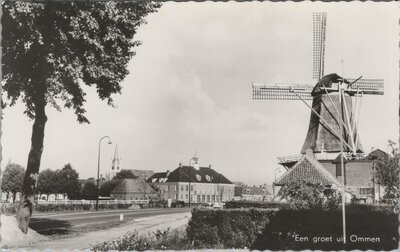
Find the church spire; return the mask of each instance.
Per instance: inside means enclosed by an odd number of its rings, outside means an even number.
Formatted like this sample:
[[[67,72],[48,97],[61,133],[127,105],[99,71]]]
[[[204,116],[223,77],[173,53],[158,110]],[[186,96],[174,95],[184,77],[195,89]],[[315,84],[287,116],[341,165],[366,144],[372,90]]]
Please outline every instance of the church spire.
[[[120,170],[120,159],[118,155],[118,145],[116,145],[113,159],[112,160],[112,171],[119,172]]]

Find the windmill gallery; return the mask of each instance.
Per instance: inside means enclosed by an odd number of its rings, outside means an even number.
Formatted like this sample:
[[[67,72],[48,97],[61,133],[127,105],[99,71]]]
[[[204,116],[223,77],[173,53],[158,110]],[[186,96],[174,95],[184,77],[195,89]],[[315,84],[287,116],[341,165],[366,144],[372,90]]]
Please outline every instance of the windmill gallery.
[[[367,155],[362,146],[358,131],[361,104],[364,95],[383,95],[384,84],[382,79],[344,78],[335,73],[324,75],[324,65],[326,30],[326,13],[314,13],[313,18],[314,35],[313,50],[313,77],[317,82],[315,86],[303,85],[292,85],[253,83],[253,100],[301,100],[311,111],[309,126],[304,143],[299,155],[279,157],[279,163],[286,169],[286,173],[275,182],[274,186],[283,186],[295,181],[303,181],[322,184],[330,188],[340,188],[347,202],[351,200],[360,202],[373,203],[378,201],[381,196],[381,186],[374,180],[374,157],[376,157],[376,151]],[[312,100],[311,106],[306,102]]]

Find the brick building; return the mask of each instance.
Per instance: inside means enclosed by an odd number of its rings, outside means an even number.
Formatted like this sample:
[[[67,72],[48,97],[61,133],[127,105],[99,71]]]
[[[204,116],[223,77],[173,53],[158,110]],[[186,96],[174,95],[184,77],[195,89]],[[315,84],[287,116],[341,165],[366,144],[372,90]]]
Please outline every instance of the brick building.
[[[234,196],[234,184],[223,175],[217,172],[209,166],[210,167],[199,167],[197,157],[195,157],[189,166],[183,166],[181,165],[171,172],[171,171],[156,173],[146,181],[153,184],[159,188],[163,199],[167,200],[171,199],[173,201],[183,201],[187,203],[208,203],[221,202],[233,200]]]
[[[341,166],[340,155],[333,159],[321,159],[317,160],[312,152],[309,151],[286,172],[279,180],[275,182],[275,186],[281,186],[294,181],[302,180],[310,182],[319,183],[329,187],[334,185],[337,188],[341,187],[343,175],[344,175],[346,190],[355,200],[368,203],[372,203],[380,199],[382,189],[379,184],[375,183],[374,176],[374,159],[372,158],[357,159],[353,160],[344,158],[344,173],[342,175]]]
[[[144,200],[157,199],[157,192],[144,180],[140,178],[134,179],[124,179],[111,191],[110,196],[111,199],[124,200]]]

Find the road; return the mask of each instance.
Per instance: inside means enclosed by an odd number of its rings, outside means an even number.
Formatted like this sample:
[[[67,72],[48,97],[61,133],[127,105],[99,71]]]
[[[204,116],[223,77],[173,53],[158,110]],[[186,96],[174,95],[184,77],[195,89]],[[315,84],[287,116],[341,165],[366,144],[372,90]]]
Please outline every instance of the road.
[[[118,222],[120,218],[120,214],[124,214],[124,219],[133,219],[169,214],[190,212],[190,208],[159,208],[155,209],[148,209],[116,210],[111,210],[83,212],[78,212],[54,214],[46,214],[34,215],[31,220],[29,227],[41,234],[67,234],[78,227],[94,224],[98,224],[112,222]]]

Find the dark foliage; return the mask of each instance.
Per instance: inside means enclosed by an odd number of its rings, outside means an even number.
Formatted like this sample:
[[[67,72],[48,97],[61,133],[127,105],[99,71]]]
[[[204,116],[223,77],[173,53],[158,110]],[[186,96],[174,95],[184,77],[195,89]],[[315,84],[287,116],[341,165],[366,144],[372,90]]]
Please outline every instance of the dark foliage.
[[[135,176],[131,170],[126,170],[124,169],[122,170],[116,174],[116,175],[113,179],[119,180],[124,179],[135,179],[137,178],[136,174]]]
[[[192,210],[192,217],[187,228],[187,234],[189,241],[193,242],[193,245],[197,248],[249,248],[256,239],[258,235],[269,221],[269,217],[272,216],[275,210],[261,209],[243,209],[221,210],[204,210],[196,208]]]
[[[347,237],[347,241],[346,245],[337,241],[342,235],[342,212],[338,210],[304,209],[283,209],[277,212],[266,227],[253,245],[251,249],[266,250],[303,250],[307,249],[316,250],[348,250],[357,249],[364,250],[368,249],[377,250],[391,250],[397,248],[398,242],[398,234],[397,229],[398,225],[397,216],[387,207],[377,207],[369,205],[350,205],[346,207]],[[351,241],[351,235],[353,241],[356,237],[378,237],[381,242],[357,242]],[[314,241],[315,237],[333,237],[331,242]],[[299,237],[308,237],[308,242],[304,242],[296,241],[296,234]]]
[[[91,180],[88,180],[84,185],[82,191],[82,198],[86,200],[96,200],[97,196],[97,187],[95,183]]]
[[[112,180],[104,182],[100,187],[99,192],[99,196],[106,197],[110,197],[111,192],[120,181],[121,180],[113,179]]]
[[[282,187],[278,194],[282,200],[286,200],[292,208],[307,209],[338,209],[340,205],[341,201],[341,196],[339,191],[330,189],[319,183],[312,183],[304,181],[296,181]]]
[[[4,171],[1,186],[1,191],[5,192],[12,195],[12,199],[14,203],[16,196],[17,193],[22,191],[23,180],[25,172],[25,170],[21,165],[13,163],[9,163],[6,167]]]
[[[277,201],[276,202],[264,201],[263,202],[257,201],[229,201],[225,203],[225,207],[228,209],[241,208],[262,208],[269,209],[278,208],[280,209],[289,207],[290,206],[286,203],[281,202]]]

